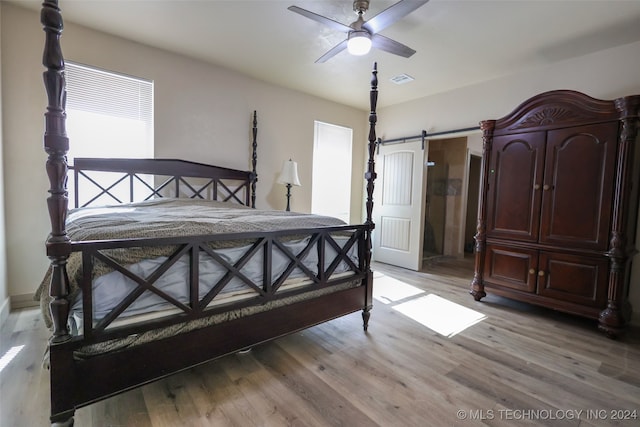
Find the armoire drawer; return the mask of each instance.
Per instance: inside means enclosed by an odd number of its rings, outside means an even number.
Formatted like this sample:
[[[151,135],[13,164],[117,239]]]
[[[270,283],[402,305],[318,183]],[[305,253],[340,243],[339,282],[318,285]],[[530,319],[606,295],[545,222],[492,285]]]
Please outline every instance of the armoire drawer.
[[[586,306],[601,307],[606,303],[606,295],[609,261],[606,257],[587,257],[581,255],[535,250],[505,245],[488,244],[486,253],[484,271],[484,281],[489,284],[537,294],[544,297],[570,302]]]
[[[487,283],[533,293],[536,289],[536,276],[538,261],[538,251],[501,245],[487,244],[483,278]]]
[[[588,306],[599,307],[606,305],[609,258],[587,257],[569,254],[548,252],[541,252],[539,257],[537,293],[543,296]]]

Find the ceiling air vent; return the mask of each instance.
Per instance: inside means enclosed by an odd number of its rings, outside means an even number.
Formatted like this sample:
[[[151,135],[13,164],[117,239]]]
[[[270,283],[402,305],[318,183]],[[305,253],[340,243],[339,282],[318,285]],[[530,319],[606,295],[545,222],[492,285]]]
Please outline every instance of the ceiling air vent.
[[[400,74],[395,76],[390,79],[393,83],[400,85],[400,84],[404,84],[410,82],[414,80],[414,78],[406,74]]]

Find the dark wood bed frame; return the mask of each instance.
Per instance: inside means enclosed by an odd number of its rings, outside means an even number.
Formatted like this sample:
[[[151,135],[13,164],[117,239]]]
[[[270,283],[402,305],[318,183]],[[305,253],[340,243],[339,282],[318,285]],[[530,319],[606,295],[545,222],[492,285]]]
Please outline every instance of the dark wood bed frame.
[[[46,242],[46,252],[51,262],[50,307],[53,329],[49,345],[51,401],[51,423],[58,425],[72,425],[75,409],[231,353],[361,310],[366,333],[372,303],[371,238],[374,181],[376,176],[374,160],[376,141],[377,68],[374,63],[371,83],[368,146],[366,221],[361,225],[226,235],[186,236],[167,238],[128,239],[81,242],[72,241],[67,234],[66,221],[69,204],[66,183],[69,166],[66,159],[69,143],[65,129],[65,85],[64,62],[60,44],[63,22],[57,0],[44,0],[40,18],[46,35],[43,63],[46,69],[43,73],[48,102],[45,118],[44,148],[48,155],[46,166],[50,187],[47,202],[52,231]],[[83,335],[73,336],[68,327],[70,308],[70,283],[67,271],[67,262],[72,252],[81,252],[86,260],[104,249],[150,245],[176,245],[193,257],[202,246],[216,240],[246,238],[255,239],[268,248],[277,246],[276,240],[286,235],[309,235],[321,248],[332,243],[331,233],[346,232],[358,248],[358,265],[352,265],[353,279],[358,280],[358,286],[322,295],[269,310],[162,339],[80,360],[74,357],[74,351],[84,346],[209,316],[223,309],[206,310],[192,300],[191,309],[175,316],[112,330],[86,325]],[[121,171],[127,179],[135,180],[135,172],[168,176],[171,182],[180,182],[185,177],[196,177],[204,181],[210,193],[254,207],[255,203],[256,129],[254,116],[252,171],[241,171],[176,160],[154,160],[76,159],[74,169],[76,180],[88,170]],[[329,278],[322,267],[314,281],[320,287],[327,287],[346,280]],[[232,188],[220,183],[226,178],[242,181],[238,188]],[[197,268],[191,268],[191,287],[197,287]],[[83,304],[91,304],[90,292],[83,292]],[[332,265],[346,258],[343,252],[333,261]],[[319,248],[320,265],[324,265],[323,251]],[[292,266],[300,260],[290,254]],[[200,188],[193,188],[197,198],[201,193]],[[148,188],[158,196],[158,187]],[[271,257],[265,248],[265,261]],[[247,306],[246,301],[232,307]]]

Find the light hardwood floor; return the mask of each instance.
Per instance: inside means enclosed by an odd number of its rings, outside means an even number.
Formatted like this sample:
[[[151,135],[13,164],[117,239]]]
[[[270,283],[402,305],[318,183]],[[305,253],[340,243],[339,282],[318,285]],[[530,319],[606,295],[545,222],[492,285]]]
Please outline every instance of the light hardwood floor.
[[[75,418],[76,426],[98,427],[117,426],[421,426],[530,426],[581,426],[640,425],[640,332],[632,328],[623,340],[613,341],[598,333],[594,322],[488,295],[483,302],[475,302],[467,292],[471,276],[471,260],[433,260],[419,273],[375,263],[377,295],[368,333],[363,333],[359,312],[254,348],[249,353],[232,355],[78,410]],[[40,363],[48,335],[35,308],[12,313],[2,330],[0,354],[15,346],[25,346],[0,374],[0,427],[48,426],[48,378]],[[455,320],[456,303],[486,317],[453,336],[442,336],[405,314],[411,306],[422,316],[433,313],[434,294],[447,300],[443,319]],[[629,416],[637,419],[613,420],[614,416]],[[414,291],[398,295],[394,291]]]

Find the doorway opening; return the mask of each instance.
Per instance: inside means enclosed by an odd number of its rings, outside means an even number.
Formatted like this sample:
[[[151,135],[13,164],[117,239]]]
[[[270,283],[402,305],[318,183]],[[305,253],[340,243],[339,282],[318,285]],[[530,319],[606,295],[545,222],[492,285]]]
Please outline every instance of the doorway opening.
[[[423,270],[433,263],[437,263],[442,258],[465,259],[465,248],[474,234],[478,207],[480,172],[480,158],[478,154],[482,152],[482,138],[478,132],[442,139],[413,140],[380,144],[376,162],[379,182],[375,187],[374,198],[377,202],[374,207],[373,215],[376,226],[372,239],[373,260],[417,271]]]
[[[423,244],[423,261],[430,261],[442,257],[450,257],[463,258],[468,249],[473,249],[473,238],[475,232],[478,204],[480,172],[480,157],[470,154],[467,137],[461,137],[429,141],[429,148],[426,161],[426,175]]]

